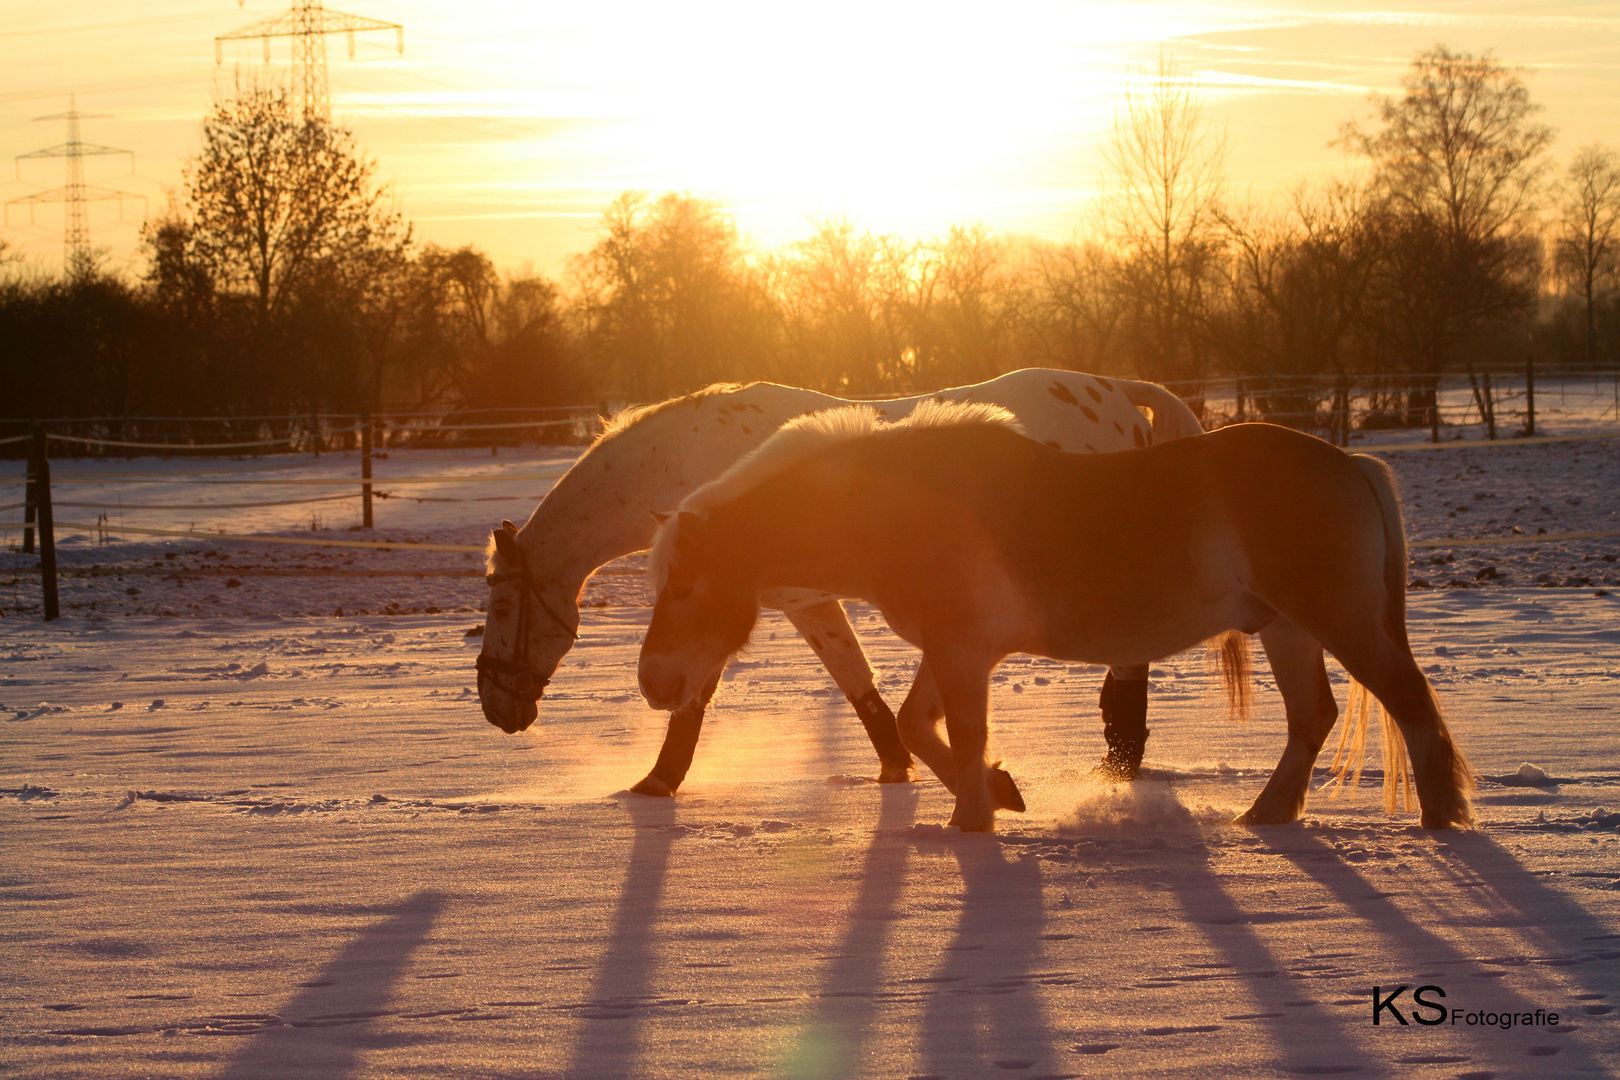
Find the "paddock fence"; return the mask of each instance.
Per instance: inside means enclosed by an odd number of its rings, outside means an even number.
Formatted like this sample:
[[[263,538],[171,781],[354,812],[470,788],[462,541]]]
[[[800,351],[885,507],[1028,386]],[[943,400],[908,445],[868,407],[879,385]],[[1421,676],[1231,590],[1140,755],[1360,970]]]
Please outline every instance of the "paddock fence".
[[[60,617],[55,529],[76,529],[105,540],[115,535],[387,551],[482,552],[482,546],[266,535],[180,527],[136,526],[111,522],[111,511],[193,511],[359,503],[360,528],[374,528],[376,501],[481,502],[524,498],[498,494],[451,498],[410,493],[411,487],[459,482],[494,485],[557,480],[562,471],[374,477],[372,464],[393,449],[412,450],[411,461],[434,460],[421,451],[450,450],[441,460],[467,460],[466,451],[530,445],[578,446],[595,437],[609,409],[604,405],[448,413],[201,418],[91,418],[42,422],[0,420],[0,461],[26,459],[25,472],[0,476],[0,486],[22,485],[22,500],[0,505],[0,513],[23,511],[23,520],[0,521],[0,534],[22,533],[21,554],[38,556],[45,621]],[[1208,429],[1256,419],[1310,431],[1339,444],[1395,432],[1419,433],[1417,440],[1357,443],[1358,451],[1378,453],[1519,447],[1620,438],[1620,371],[1538,372],[1528,366],[1515,382],[1513,373],[1333,377],[1240,376],[1191,384],[1165,384],[1188,401]],[[237,477],[233,472],[269,472],[276,464],[115,473],[52,470],[52,464],[85,459],[183,456],[247,458],[332,453],[356,454],[358,477]],[[332,494],[219,503],[91,501],[56,497],[56,487],[123,484],[172,485],[178,492],[213,485],[256,486],[282,486],[347,488]],[[1412,549],[1531,544],[1620,537],[1620,530],[1556,534],[1526,534],[1410,541]],[[1542,419],[1578,410],[1592,430],[1538,435],[1538,389]],[[57,520],[57,509],[97,512],[96,522]]]
[[[529,444],[582,445],[596,437],[610,406],[603,404],[418,412],[197,417],[97,417],[45,420],[0,419],[0,459],[23,456],[17,446],[42,426],[60,452],[56,456],[119,457],[139,454],[258,455],[277,453],[314,454],[359,450],[368,439],[373,453],[384,454],[391,449],[498,449]]]
[[[1164,384],[1191,406],[1207,429],[1249,421],[1272,422],[1312,432],[1340,446],[1349,446],[1352,434],[1397,430],[1425,431],[1431,444],[1473,436],[1489,441],[1538,435],[1538,387],[1541,418],[1574,396],[1599,406],[1595,414],[1620,424],[1620,367],[1540,370],[1528,361],[1521,370],[1493,369],[1476,372],[1318,375],[1249,375]]]

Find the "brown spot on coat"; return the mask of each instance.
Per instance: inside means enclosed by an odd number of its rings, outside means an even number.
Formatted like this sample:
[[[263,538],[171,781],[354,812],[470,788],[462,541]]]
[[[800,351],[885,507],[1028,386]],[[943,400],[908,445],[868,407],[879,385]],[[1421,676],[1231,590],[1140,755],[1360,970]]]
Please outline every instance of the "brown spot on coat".
[[[1085,389],[1089,396],[1096,402],[1100,402],[1102,398],[1101,394],[1092,386],[1088,385]]]
[[[1099,419],[1097,413],[1088,406],[1081,405],[1082,412],[1091,422],[1096,423]]]
[[[1093,378],[1102,386],[1105,391],[1111,392],[1113,391],[1113,387],[1109,380],[1103,377],[1094,375]]]
[[[1123,435],[1124,433],[1124,429],[1117,420],[1114,424],[1117,432]]]
[[[1061,450],[1061,446],[1059,442],[1051,440],[1047,440],[1045,445],[1053,449]]]
[[[1142,428],[1138,425],[1133,425],[1132,431],[1137,447],[1145,447],[1147,444]]]
[[[1068,387],[1055,379],[1047,391],[1053,396],[1059,400],[1072,405],[1079,405],[1078,401]]]

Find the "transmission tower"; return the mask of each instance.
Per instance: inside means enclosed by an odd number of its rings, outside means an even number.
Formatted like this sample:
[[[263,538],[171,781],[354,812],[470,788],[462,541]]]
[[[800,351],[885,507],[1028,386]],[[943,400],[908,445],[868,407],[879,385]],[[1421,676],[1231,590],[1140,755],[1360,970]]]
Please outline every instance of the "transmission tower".
[[[82,142],[80,135],[80,120],[92,118],[105,118],[105,114],[83,114],[76,109],[76,98],[70,96],[70,111],[34,119],[38,121],[68,121],[69,135],[66,143],[17,156],[17,169],[20,180],[20,161],[25,159],[66,158],[67,183],[62,187],[10,200],[6,203],[8,223],[11,205],[29,205],[31,224],[33,208],[39,204],[66,203],[65,247],[64,260],[67,277],[80,280],[93,272],[95,259],[90,242],[87,203],[93,201],[119,201],[121,211],[123,199],[139,199],[144,202],[146,196],[85,184],[83,158],[87,156],[129,154],[133,164],[133,151]]]
[[[216,65],[222,62],[222,43],[227,40],[262,39],[265,63],[270,61],[270,38],[290,36],[293,40],[293,69],[294,91],[306,120],[329,120],[330,102],[327,81],[325,35],[346,32],[349,58],[353,58],[355,51],[355,32],[391,29],[395,31],[398,51],[403,55],[403,25],[326,10],[320,0],[295,0],[292,9],[215,38]]]

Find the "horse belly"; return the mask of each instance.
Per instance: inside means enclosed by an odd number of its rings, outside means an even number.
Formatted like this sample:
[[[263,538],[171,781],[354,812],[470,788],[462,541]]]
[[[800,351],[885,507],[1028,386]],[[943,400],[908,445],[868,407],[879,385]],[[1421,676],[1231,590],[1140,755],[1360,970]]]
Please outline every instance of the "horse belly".
[[[1253,633],[1272,619],[1272,611],[1252,593],[1247,563],[1235,536],[1225,529],[1210,528],[1201,542],[1186,542],[1191,529],[1167,544],[1162,533],[1157,544],[1142,537],[1142,544],[1121,543],[1113,549],[1117,556],[1092,567],[1081,567],[1063,582],[1068,588],[1050,593],[1044,606],[1048,619],[1048,650],[1052,658],[1122,666],[1152,662],[1187,649],[1232,628]]]
[[[1103,615],[1094,622],[1067,625],[1062,633],[1048,638],[1041,653],[1055,659],[1120,667],[1150,663],[1191,648],[1227,630],[1261,626],[1272,617],[1268,609],[1249,594],[1235,592],[1224,596],[1206,599],[1155,618],[1132,617],[1123,613],[1113,619]]]

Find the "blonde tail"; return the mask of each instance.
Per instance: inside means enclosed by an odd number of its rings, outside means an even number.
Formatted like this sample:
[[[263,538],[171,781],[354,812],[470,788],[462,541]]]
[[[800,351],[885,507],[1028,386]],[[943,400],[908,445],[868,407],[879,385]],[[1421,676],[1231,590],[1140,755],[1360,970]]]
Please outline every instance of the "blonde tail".
[[[1331,767],[1335,778],[1332,796],[1337,798],[1353,768],[1352,802],[1363,772],[1367,737],[1372,712],[1376,708],[1382,737],[1384,802],[1386,814],[1393,816],[1400,812],[1410,812],[1417,804],[1404,738],[1391,716],[1364,686],[1352,679],[1344,722]]]
[[[1252,707],[1252,662],[1249,647],[1249,636],[1238,630],[1230,630],[1210,640],[1207,652],[1208,660],[1219,663],[1222,687],[1227,701],[1229,720],[1246,721],[1250,718]]]

